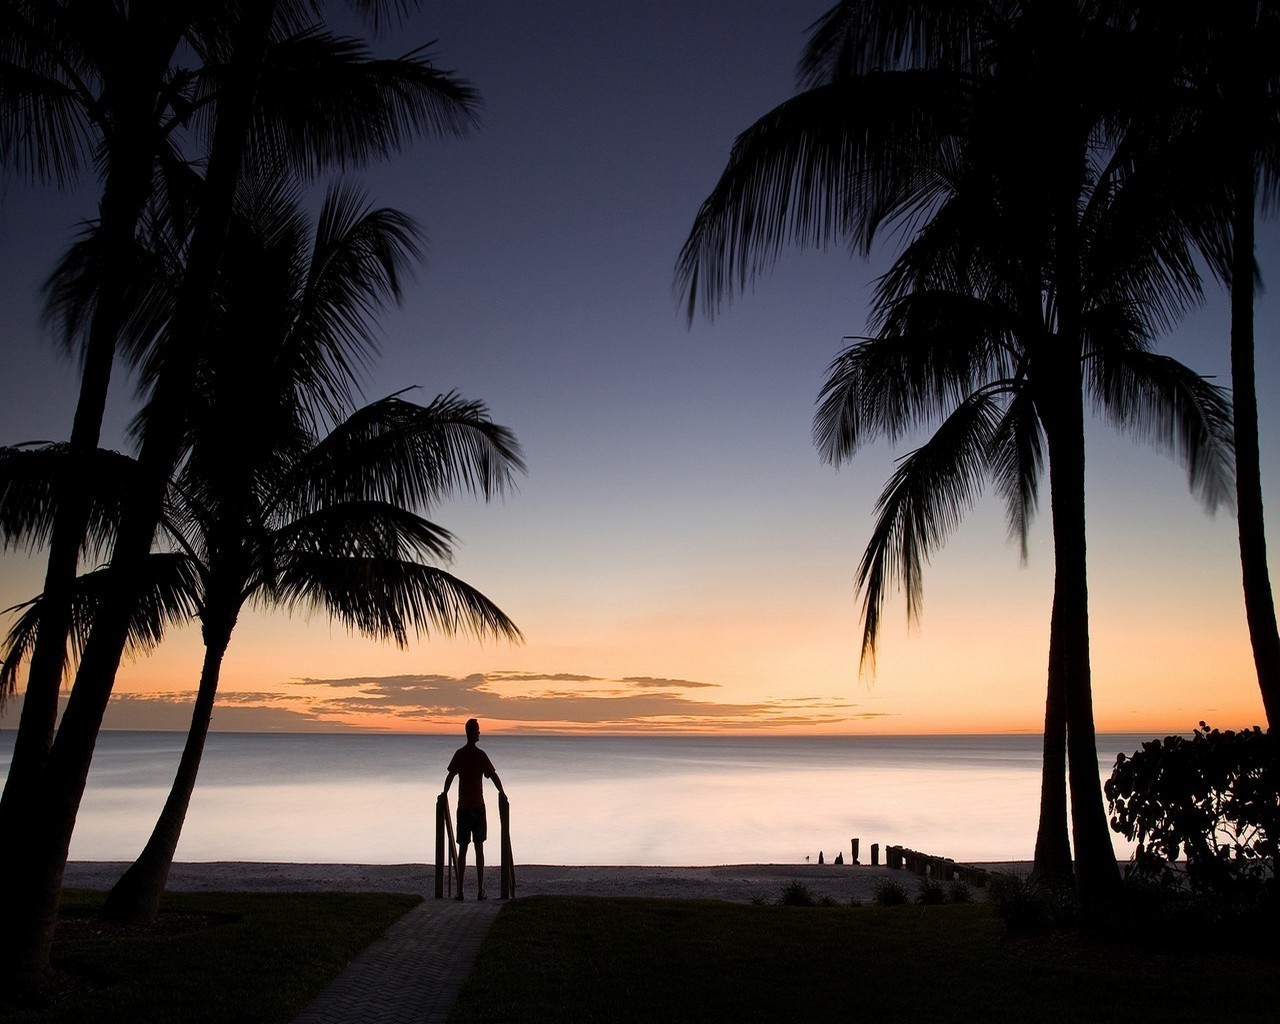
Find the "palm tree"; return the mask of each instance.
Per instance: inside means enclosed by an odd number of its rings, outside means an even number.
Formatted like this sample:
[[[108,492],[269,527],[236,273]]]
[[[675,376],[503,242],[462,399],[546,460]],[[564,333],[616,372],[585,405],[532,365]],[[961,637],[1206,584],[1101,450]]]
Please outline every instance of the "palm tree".
[[[135,237],[142,211],[157,185],[183,179],[186,126],[208,127],[211,113],[231,90],[227,84],[230,40],[238,20],[238,4],[76,4],[4,0],[0,36],[0,158],[33,179],[69,180],[89,157],[102,169],[103,188],[92,254],[98,276],[92,304],[65,318],[67,339],[83,345],[81,390],[70,441],[76,460],[69,460],[48,552],[43,608],[48,623],[31,661],[26,698],[0,817],[42,764],[52,742],[65,650],[69,589],[76,575],[87,512],[78,486],[78,467],[94,458],[122,319],[126,314],[139,251]],[[420,129],[459,133],[471,124],[474,96],[467,85],[434,68],[421,52],[396,60],[373,60],[362,43],[308,26],[284,3],[278,31],[264,52],[253,132],[256,150],[309,171],[370,159]],[[204,58],[195,68],[182,66],[182,54]],[[273,5],[255,5],[269,14]]]
[[[19,989],[41,988],[48,980],[48,958],[62,873],[97,734],[128,634],[131,607],[136,603],[169,478],[181,455],[183,402],[209,315],[237,186],[250,153],[273,161],[286,154],[311,170],[335,162],[356,162],[387,154],[423,131],[464,131],[473,121],[474,96],[468,87],[435,70],[421,52],[393,61],[367,60],[361,46],[328,35],[308,23],[289,0],[248,3],[228,0],[203,27],[208,33],[187,40],[206,60],[206,84],[190,92],[204,101],[209,117],[188,108],[177,121],[208,125],[207,165],[179,297],[167,333],[183,343],[170,346],[152,381],[152,425],[139,454],[139,486],[127,498],[111,559],[110,589],[86,641],[66,711],[50,747],[65,631],[41,629],[32,661],[47,673],[27,686],[43,695],[36,703],[42,713],[19,723],[25,764],[15,777],[12,766],[0,815],[4,833],[31,837],[21,849],[0,850],[0,864],[8,875],[31,879],[0,943],[0,961]],[[331,95],[312,71],[351,71],[334,77],[340,95],[323,106],[298,97]],[[52,589],[65,609],[76,562],[72,554],[58,562],[65,577]],[[80,537],[73,524],[57,532],[66,552],[78,552]],[[357,5],[376,14],[384,5],[368,0]],[[267,116],[277,111],[295,119],[283,124]],[[58,653],[42,658],[44,645],[56,645]],[[317,59],[327,41],[332,61]],[[85,361],[109,369],[111,358]],[[5,83],[0,96],[7,104],[13,93]]]
[[[1197,236],[1208,260],[1230,291],[1230,360],[1233,397],[1238,531],[1246,615],[1255,666],[1268,724],[1274,729],[1280,719],[1280,636],[1268,566],[1262,492],[1255,363],[1254,296],[1256,287],[1255,216],[1260,199],[1264,208],[1275,197],[1280,169],[1280,103],[1276,102],[1280,71],[1280,12],[1272,5],[1229,0],[1211,5],[1184,3],[1137,4],[1137,26],[1147,36],[1156,59],[1152,74],[1159,85],[1147,110],[1151,158],[1191,186],[1221,197]]]
[[[919,598],[919,556],[941,540],[985,473],[997,477],[1020,535],[1035,504],[1035,478],[1048,462],[1055,547],[1055,594],[1052,614],[1037,871],[1057,879],[1070,869],[1062,760],[1069,757],[1077,885],[1084,900],[1107,899],[1119,880],[1102,806],[1092,714],[1085,563],[1083,375],[1116,417],[1149,424],[1176,410],[1168,365],[1156,365],[1145,350],[1153,312],[1169,314],[1195,294],[1196,280],[1175,231],[1156,231],[1160,219],[1144,216],[1150,248],[1134,251],[1135,233],[1104,232],[1088,219],[1142,208],[1138,203],[1111,208],[1112,190],[1123,185],[1127,163],[1116,149],[1127,82],[1106,80],[1106,69],[1125,67],[1113,59],[1084,76],[1089,54],[1124,45],[1124,37],[1093,5],[973,2],[958,5],[842,3],[817,24],[802,67],[807,88],[740,135],[720,181],[700,210],[677,269],[692,315],[699,302],[712,314],[725,297],[771,264],[785,243],[824,244],[839,238],[868,253],[885,225],[925,226],[884,281],[877,301],[883,335],[854,346],[832,366],[815,430],[824,455],[839,462],[877,432],[892,439],[943,414],[940,432],[896,474],[882,500],[878,529],[861,569],[868,596],[864,654],[872,653],[884,577],[905,579],[912,611]],[[1221,453],[1221,439],[1212,431],[1221,401],[1188,378],[1182,380],[1183,434]],[[1114,240],[1126,241],[1129,266],[1109,287],[1090,265]],[[1154,308],[1100,334],[1101,310],[1122,311],[1154,283]],[[1108,393],[1092,380],[1105,364],[1109,373],[1133,363]],[[895,516],[932,512],[906,525]],[[1077,95],[1064,86],[1089,79]]]
[[[432,564],[450,557],[451,535],[413,512],[461,489],[489,497],[505,489],[522,462],[512,433],[490,421],[483,406],[446,395],[421,408],[396,395],[365,406],[318,440],[315,423],[335,418],[347,401],[353,350],[369,326],[352,318],[395,284],[397,257],[414,252],[411,224],[392,210],[368,210],[350,190],[333,191],[322,208],[309,257],[304,220],[295,205],[268,187],[249,195],[245,217],[232,231],[217,311],[189,400],[187,457],[168,500],[175,545],[188,554],[199,576],[197,602],[206,651],[191,728],[170,795],[144,851],[112,891],[104,909],[112,916],[149,921],[159,904],[192,793],[215,699],[220,667],[243,604],[320,607],[355,631],[404,646],[411,631],[469,629],[479,635],[520,636],[512,622],[481,593]]]
[[[486,494],[500,487],[520,459],[509,433],[491,423],[481,406],[444,395],[425,408],[391,397],[359,411],[319,442],[308,443],[306,430],[287,424],[285,437],[271,437],[269,423],[245,423],[240,402],[212,412],[208,426],[239,427],[225,431],[198,440],[177,488],[188,537],[179,538],[199,577],[197,604],[205,645],[205,656],[189,733],[169,797],[142,853],[107,896],[105,915],[137,921],[152,920],[157,911],[194,787],[215,700],[220,668],[242,605],[251,601],[266,605],[317,606],[361,634],[406,645],[411,632],[420,635],[431,626],[448,634],[466,628],[478,635],[519,638],[514,624],[482,594],[431,563],[449,557],[451,535],[401,505],[406,494],[437,495],[466,480]],[[233,384],[220,399],[248,397]],[[225,450],[231,438],[254,445]],[[215,480],[194,478],[211,470]],[[226,493],[227,484],[244,493]]]

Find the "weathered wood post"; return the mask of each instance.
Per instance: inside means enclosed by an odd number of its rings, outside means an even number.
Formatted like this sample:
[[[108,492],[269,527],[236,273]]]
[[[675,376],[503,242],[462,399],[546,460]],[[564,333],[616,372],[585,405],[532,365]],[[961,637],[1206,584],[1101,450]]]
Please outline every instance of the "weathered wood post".
[[[879,866],[880,843],[873,843],[871,846],[871,866]]]
[[[856,866],[859,862],[859,849],[860,839],[855,837],[851,840],[852,854],[851,863]]]
[[[446,795],[442,793],[438,796],[436,808],[435,837],[435,862],[434,895],[436,899],[444,898],[445,858],[445,820],[449,812]]]
[[[509,801],[505,793],[499,793],[499,807],[501,842],[500,898],[504,900],[515,896],[515,882],[514,867],[510,835],[510,814]]]

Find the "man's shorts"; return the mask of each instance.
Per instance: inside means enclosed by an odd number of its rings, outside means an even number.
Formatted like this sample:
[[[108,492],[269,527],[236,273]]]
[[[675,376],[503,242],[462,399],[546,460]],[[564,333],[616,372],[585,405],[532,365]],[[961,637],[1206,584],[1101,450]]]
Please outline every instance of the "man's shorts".
[[[457,840],[460,845],[467,844],[474,840],[478,844],[487,840],[487,819],[484,805],[473,808],[458,808],[457,813]]]

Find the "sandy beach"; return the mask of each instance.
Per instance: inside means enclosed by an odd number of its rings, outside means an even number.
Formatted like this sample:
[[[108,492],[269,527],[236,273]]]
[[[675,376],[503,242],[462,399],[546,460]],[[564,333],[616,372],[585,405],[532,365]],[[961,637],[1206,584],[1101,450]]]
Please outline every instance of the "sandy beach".
[[[819,897],[829,897],[837,902],[870,901],[880,880],[893,877],[914,894],[918,881],[909,871],[863,865],[751,864],[689,867],[516,865],[517,896],[549,894],[721,900],[734,902],[775,901],[790,882],[803,882]],[[433,866],[426,864],[371,865],[311,863],[211,862],[174,864],[167,887],[176,891],[388,891],[433,894]],[[110,888],[128,865],[122,862],[69,862],[63,884],[69,887],[101,889]],[[498,876],[496,864],[486,870],[489,892],[497,894]],[[1014,863],[981,865],[996,870],[1016,871],[1023,865]],[[473,895],[474,868],[468,869],[467,896]]]

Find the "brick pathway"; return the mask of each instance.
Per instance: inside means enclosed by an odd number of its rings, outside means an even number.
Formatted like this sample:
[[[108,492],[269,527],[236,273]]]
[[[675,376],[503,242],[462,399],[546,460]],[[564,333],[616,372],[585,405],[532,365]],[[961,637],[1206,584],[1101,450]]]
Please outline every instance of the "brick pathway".
[[[293,1024],[443,1024],[476,957],[479,948],[502,903],[497,900],[461,902],[428,898],[396,923],[360,955],[298,1016]]]

